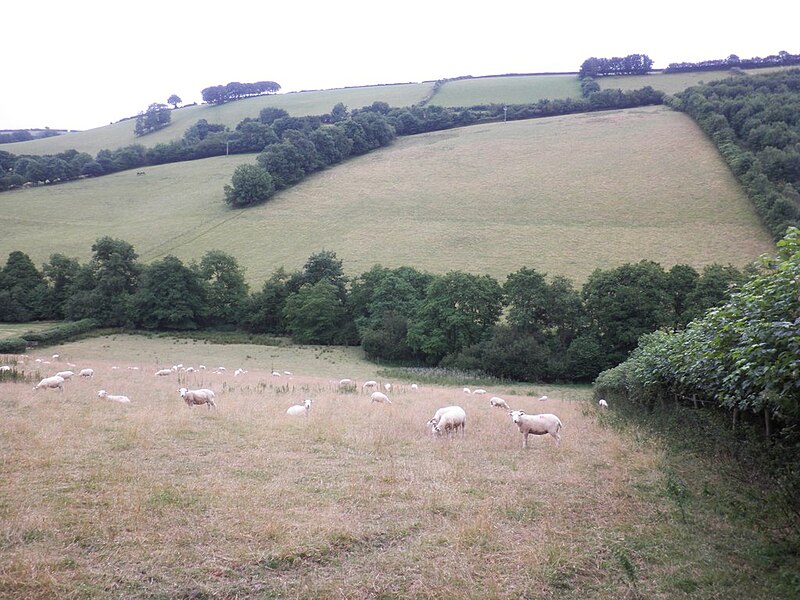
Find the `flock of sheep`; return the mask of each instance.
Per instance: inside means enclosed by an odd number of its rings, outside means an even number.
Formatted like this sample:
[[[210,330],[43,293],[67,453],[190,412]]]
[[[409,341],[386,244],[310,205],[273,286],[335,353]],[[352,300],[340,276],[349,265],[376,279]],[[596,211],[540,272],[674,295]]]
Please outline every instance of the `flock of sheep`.
[[[523,448],[527,448],[529,435],[550,435],[555,441],[557,447],[560,443],[563,425],[559,417],[551,413],[529,414],[521,410],[512,410],[505,399],[493,395],[489,400],[490,406],[506,410],[523,437]],[[452,405],[439,408],[426,424],[433,435],[465,434],[467,412],[460,406]],[[180,396],[189,407],[206,405],[209,410],[217,407],[215,391],[205,388],[193,390],[182,386],[178,391]],[[73,371],[65,370],[42,379],[33,389],[57,389],[62,392],[67,381],[77,374]],[[362,384],[362,391],[370,394],[371,403],[392,404],[387,394],[392,391],[392,383],[383,384],[384,391],[379,391],[377,381],[369,380]],[[303,404],[290,406],[285,413],[290,416],[308,416],[313,403],[313,399],[306,399]],[[130,398],[124,395],[111,394],[104,390],[100,390],[97,395],[101,398],[120,403],[131,403]],[[196,371],[191,367],[184,368],[181,364],[170,368],[157,370],[154,375],[158,377],[175,374],[180,371],[190,372]],[[349,378],[338,380],[337,389],[343,392],[356,390],[356,384]],[[78,377],[90,379],[94,377],[94,369],[85,367],[77,373]],[[486,390],[479,388],[474,390],[464,387],[465,394],[479,395],[487,394]],[[602,408],[608,408],[608,403],[601,398],[598,405]],[[243,369],[237,369],[233,375],[238,376],[248,372]],[[224,367],[218,367],[213,373],[224,373]],[[414,391],[418,390],[418,384],[411,384],[410,389]],[[546,401],[548,396],[541,396],[539,400]],[[279,372],[272,372],[272,376],[281,376]],[[202,364],[198,370],[206,370]],[[288,371],[284,374],[292,375]]]

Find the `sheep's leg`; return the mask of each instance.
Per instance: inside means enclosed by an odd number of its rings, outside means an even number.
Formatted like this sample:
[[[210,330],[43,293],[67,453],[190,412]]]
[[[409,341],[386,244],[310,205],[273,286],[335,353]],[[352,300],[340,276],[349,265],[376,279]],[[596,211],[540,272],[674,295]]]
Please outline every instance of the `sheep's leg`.
[[[523,448],[527,448],[528,442],[528,432],[525,432],[523,435]]]
[[[560,446],[560,435],[558,431],[554,431],[556,432],[552,432],[551,435],[554,439],[556,443],[557,447]]]

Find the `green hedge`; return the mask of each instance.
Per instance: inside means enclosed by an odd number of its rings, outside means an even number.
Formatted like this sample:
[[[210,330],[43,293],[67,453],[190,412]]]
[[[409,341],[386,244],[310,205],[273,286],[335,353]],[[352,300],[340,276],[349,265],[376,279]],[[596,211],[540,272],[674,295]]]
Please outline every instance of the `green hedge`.
[[[23,333],[20,337],[24,342],[42,345],[52,344],[75,338],[75,337],[89,332],[98,327],[98,323],[93,319],[85,319],[77,321],[63,323],[48,329]],[[25,347],[23,344],[23,352]]]

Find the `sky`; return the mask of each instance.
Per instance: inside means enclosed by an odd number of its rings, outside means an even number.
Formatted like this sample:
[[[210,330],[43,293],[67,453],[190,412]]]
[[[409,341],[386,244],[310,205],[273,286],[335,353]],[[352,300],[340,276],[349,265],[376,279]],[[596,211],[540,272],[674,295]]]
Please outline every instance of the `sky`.
[[[387,2],[357,0],[261,2],[230,0],[192,3],[163,0],[71,0],[13,0],[3,6],[0,33],[0,129],[44,128],[81,130],[102,126],[145,111],[151,103],[164,103],[175,93],[186,103],[201,102],[201,89],[230,82],[276,81],[282,92],[513,73],[577,71],[586,58],[647,54],[659,69],[670,63],[722,59],[734,53],[741,58],[762,57],[784,51],[800,55],[800,1],[776,0],[769,3],[716,3],[682,0],[654,3],[612,0],[604,2],[539,2],[511,0],[494,3],[442,0]],[[753,7],[749,14],[737,7]]]

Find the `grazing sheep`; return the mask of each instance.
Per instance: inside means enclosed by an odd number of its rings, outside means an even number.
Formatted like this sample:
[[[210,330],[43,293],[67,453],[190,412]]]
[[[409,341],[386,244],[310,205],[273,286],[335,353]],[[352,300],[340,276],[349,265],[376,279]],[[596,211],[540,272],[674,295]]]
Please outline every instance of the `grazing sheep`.
[[[37,390],[40,388],[48,388],[53,389],[58,388],[62,393],[64,390],[64,385],[65,379],[57,375],[52,376],[44,378],[32,389]]]
[[[80,370],[79,375],[80,377],[93,378],[94,374],[94,370],[91,368],[85,368]]]
[[[371,402],[385,403],[392,404],[392,403],[386,395],[381,392],[376,391],[371,394]]]
[[[472,394],[476,394],[481,395],[486,394],[486,390],[484,389],[479,388],[474,390],[473,390]]]
[[[601,398],[598,403],[600,407],[604,408],[608,408],[608,404],[606,400]]]
[[[463,411],[462,407],[455,405],[450,406],[442,407],[437,410],[434,415],[431,419],[427,421],[426,426],[433,428],[439,421],[442,415],[447,412],[451,410]]]
[[[215,394],[212,390],[208,389],[189,390],[186,388],[180,388],[178,391],[186,403],[190,408],[195,405],[201,405],[206,404],[209,410],[213,407],[216,408],[215,399]]]
[[[306,399],[303,405],[293,405],[287,409],[287,414],[293,416],[307,416],[312,404],[313,400],[311,399]]]
[[[373,389],[377,387],[377,382],[373,380],[370,380],[365,382],[362,386],[362,389]]]
[[[172,369],[166,368],[156,371],[155,374],[157,376],[167,376],[172,374],[173,373]]]
[[[122,395],[114,395],[108,394],[107,390],[101,390],[98,392],[98,396],[105,399],[121,403],[130,403],[130,399],[126,396]]]
[[[560,420],[556,415],[550,414],[537,414],[531,415],[527,414],[523,411],[509,411],[512,421],[518,426],[519,430],[523,435],[523,448],[527,448],[528,434],[541,435],[550,434],[555,440],[558,447],[560,444],[560,431],[563,426]]]
[[[0,367],[0,372],[4,372],[11,371],[11,367],[8,365],[3,365],[1,366]]]
[[[510,408],[504,399],[495,396],[490,399],[490,405],[494,407],[503,408],[510,411]]]
[[[471,392],[470,388],[466,387],[464,387],[463,390],[463,392],[467,394],[471,394]]]
[[[466,412],[461,408],[457,407],[451,407],[443,412],[440,416],[438,422],[433,425],[433,433],[437,435],[444,433],[448,435],[451,433],[457,433],[460,428],[462,437],[465,433]]]
[[[272,376],[276,377],[280,377],[281,375],[281,373],[277,371],[273,371],[272,374]]]
[[[242,375],[247,373],[247,371],[241,368],[237,368],[234,373],[234,376],[237,376]]]
[[[290,371],[286,371],[285,369],[284,374],[288,376],[292,376],[294,374]]]
[[[74,372],[69,370],[65,370],[67,371],[61,371],[57,373],[56,372],[56,376],[59,376],[67,380],[71,379],[74,375]]]
[[[411,390],[416,391],[418,390],[418,384],[414,383],[412,383],[410,387],[411,387]]]
[[[540,401],[544,401],[548,400],[548,396],[546,395],[544,395],[539,398]]]
[[[391,392],[392,388],[392,384],[388,382],[384,384],[384,388],[386,392]]]

